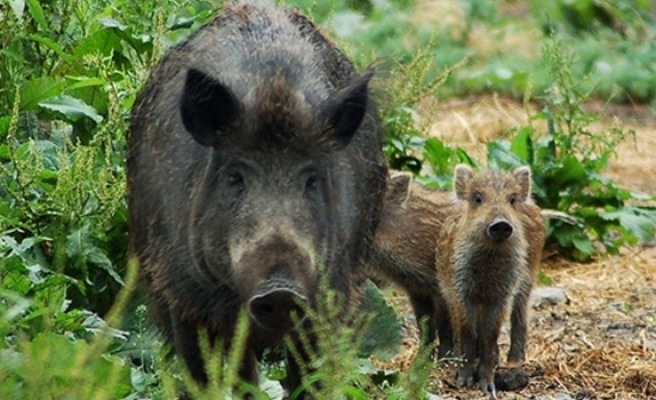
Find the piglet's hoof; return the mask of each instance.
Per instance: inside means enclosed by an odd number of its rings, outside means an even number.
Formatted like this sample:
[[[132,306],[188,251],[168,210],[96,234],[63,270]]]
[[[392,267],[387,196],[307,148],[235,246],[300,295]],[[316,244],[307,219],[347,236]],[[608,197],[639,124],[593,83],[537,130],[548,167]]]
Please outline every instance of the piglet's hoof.
[[[519,368],[497,368],[494,377],[494,383],[498,391],[519,391],[528,385],[529,381],[529,375],[527,371]]]

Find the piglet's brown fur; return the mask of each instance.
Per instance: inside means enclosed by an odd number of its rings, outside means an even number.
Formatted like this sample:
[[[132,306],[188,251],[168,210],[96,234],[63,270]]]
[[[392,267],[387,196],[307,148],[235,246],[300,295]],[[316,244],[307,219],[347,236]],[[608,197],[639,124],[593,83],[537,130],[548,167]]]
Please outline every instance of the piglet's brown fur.
[[[465,360],[457,374],[458,385],[472,387],[477,380],[481,389],[495,397],[494,372],[499,360],[498,338],[501,326],[508,309],[511,308],[511,345],[508,356],[509,361],[524,361],[527,332],[528,299],[533,286],[545,239],[545,226],[540,210],[531,200],[531,170],[527,167],[518,167],[509,173],[493,170],[486,170],[476,173],[464,165],[457,165],[454,174],[454,189],[457,200],[455,204],[442,212],[447,216],[440,228],[436,243],[435,262],[441,296],[445,299],[454,335],[454,351]]]

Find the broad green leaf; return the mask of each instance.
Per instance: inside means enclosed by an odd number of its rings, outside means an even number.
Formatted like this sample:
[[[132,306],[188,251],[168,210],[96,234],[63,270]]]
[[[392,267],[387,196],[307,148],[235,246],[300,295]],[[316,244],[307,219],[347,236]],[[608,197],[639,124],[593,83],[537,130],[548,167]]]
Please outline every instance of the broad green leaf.
[[[572,242],[576,248],[584,255],[588,257],[594,253],[594,247],[592,242],[587,236],[583,235],[577,235],[572,238]]]
[[[587,181],[588,173],[580,162],[575,158],[571,156],[564,157],[561,167],[557,170],[552,172],[552,178],[554,181],[554,185],[560,188],[564,188],[567,184],[574,183],[583,184]]]
[[[41,78],[37,78],[26,82],[20,87],[20,108],[22,111],[36,109],[39,103],[50,98],[61,94],[66,87],[66,81],[62,79],[49,77],[45,77]]]
[[[88,226],[84,226],[74,230],[67,235],[65,245],[65,250],[68,257],[75,258],[86,258],[86,249],[92,248],[93,244],[90,232]]]
[[[439,138],[430,138],[424,143],[423,158],[429,163],[435,174],[450,174],[451,164],[455,154],[454,150],[445,145]]]
[[[107,28],[98,31],[84,38],[73,51],[74,56],[79,59],[80,58],[87,54],[99,53],[105,56],[110,55],[112,51],[117,50],[117,51],[121,50],[120,42],[120,38],[116,35],[112,29]]]
[[[510,147],[510,151],[526,163],[532,166],[533,160],[533,146],[531,136],[531,128],[526,126],[519,129],[516,134],[511,143]]]
[[[39,106],[45,109],[57,112],[65,116],[67,120],[74,122],[83,117],[87,117],[97,123],[102,121],[103,117],[96,112],[97,111],[79,99],[66,95],[61,95],[59,96],[50,98],[39,103]]]
[[[87,261],[92,264],[96,265],[108,273],[114,280],[124,286],[124,283],[122,279],[115,269],[111,261],[103,251],[97,247],[93,246],[88,248],[87,257]]]
[[[58,167],[58,160],[57,147],[53,142],[46,140],[38,140],[30,142],[25,142],[17,148],[14,154],[15,158],[21,160],[26,158],[34,153],[38,154],[42,164],[42,167],[54,171],[56,171]]]
[[[599,215],[605,220],[618,220],[621,226],[625,228],[632,236],[642,241],[647,242],[653,240],[656,234],[656,210],[647,210],[634,207],[630,207],[610,212],[603,212]]]
[[[511,152],[509,143],[504,141],[495,140],[488,143],[487,152],[488,166],[494,167],[505,170],[511,169],[522,165],[525,163],[519,157]]]
[[[364,295],[361,303],[360,308],[364,315],[372,315],[373,317],[365,332],[364,337],[359,349],[360,353],[364,356],[374,355],[377,359],[387,360],[394,356],[399,350],[402,334],[400,321],[391,306],[386,303],[383,295],[377,287],[371,281],[367,281],[364,287]]]
[[[66,254],[76,262],[78,268],[88,271],[87,264],[92,264],[106,271],[114,280],[122,285],[124,284],[120,276],[116,271],[110,260],[107,256],[96,244],[89,227],[88,224],[74,230],[67,235],[65,246]]]

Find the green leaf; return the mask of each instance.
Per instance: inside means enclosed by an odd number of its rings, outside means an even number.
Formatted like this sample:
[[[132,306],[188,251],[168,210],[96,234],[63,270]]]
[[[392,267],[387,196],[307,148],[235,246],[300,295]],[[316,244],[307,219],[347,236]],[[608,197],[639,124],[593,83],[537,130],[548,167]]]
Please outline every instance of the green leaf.
[[[5,144],[1,145],[0,146],[0,160],[3,161],[9,161],[10,159],[10,155],[9,146]]]
[[[94,246],[89,249],[87,253],[87,258],[88,262],[95,265],[99,267],[105,271],[117,282],[124,286],[124,282],[120,276],[116,271],[111,261],[107,255],[99,248]]]
[[[20,108],[22,111],[36,109],[39,103],[45,100],[58,95],[62,93],[66,87],[66,83],[63,79],[47,77],[42,78],[38,78],[25,82],[20,88]]]
[[[25,1],[23,0],[9,0],[9,4],[16,17],[18,20],[22,20],[23,18],[24,11],[25,7]]]
[[[511,143],[510,147],[510,151],[518,157],[527,164],[532,165],[533,161],[533,145],[531,137],[531,127],[526,126],[519,129],[516,134]]]
[[[452,164],[456,152],[447,146],[438,138],[431,138],[425,141],[423,152],[423,157],[430,165],[434,173],[438,175],[447,174],[450,176]]]
[[[96,266],[107,272],[114,280],[122,285],[124,284],[120,276],[116,271],[111,261],[103,251],[96,244],[88,224],[74,230],[66,236],[65,248],[67,256],[75,261],[77,267],[84,271],[88,270],[87,264],[91,264]]]
[[[371,281],[367,281],[364,287],[364,294],[362,302],[360,304],[360,309],[364,315],[372,315],[373,318],[367,328],[360,346],[359,351],[363,357],[372,355],[381,360],[388,360],[398,353],[402,336],[401,324],[397,316],[392,307],[387,304],[383,295],[377,287]]]
[[[50,98],[39,103],[39,106],[45,109],[57,112],[63,115],[71,122],[77,122],[80,118],[85,117],[90,119],[99,124],[103,119],[103,117],[97,113],[95,109],[78,99],[67,95],[61,95],[59,96]]]
[[[48,24],[45,18],[44,13],[39,0],[27,0],[27,5],[29,10],[32,17],[37,23],[42,32],[48,32],[49,30]]]
[[[361,358],[356,360],[358,373],[370,376],[376,385],[382,385],[385,383],[392,385],[397,385],[400,377],[400,370],[391,370],[381,369],[374,366],[372,362],[368,359]]]
[[[592,242],[586,235],[582,234],[583,235],[577,235],[572,237],[572,242],[577,250],[578,250],[584,255],[588,257],[594,253],[594,247]]]
[[[11,122],[11,117],[7,115],[7,116],[0,117],[0,138],[4,138],[8,133]]]
[[[101,25],[107,28],[116,28],[120,30],[124,30],[127,29],[127,25],[122,24],[117,20],[109,16],[105,16],[105,17],[98,18],[97,22]]]
[[[108,56],[113,50],[120,51],[121,49],[120,42],[120,38],[114,33],[112,29],[109,28],[98,31],[84,38],[73,51],[74,56],[79,59],[88,54],[100,53],[101,55]]]
[[[459,147],[457,147],[455,151],[459,162],[465,163],[470,166],[476,168],[480,167],[479,166],[479,162],[478,164],[463,148]]]
[[[41,44],[52,50],[63,60],[67,62],[73,61],[73,58],[69,54],[65,53],[61,46],[50,38],[35,34],[28,35],[28,39]]]
[[[504,141],[495,140],[488,143],[487,152],[488,166],[495,167],[504,170],[515,168],[524,164],[523,160],[521,159],[511,151],[509,143]]]
[[[69,93],[73,90],[85,88],[90,87],[104,86],[106,82],[100,78],[81,76],[83,77],[70,77],[70,76],[66,78],[71,81],[75,83],[69,83],[66,89]]]
[[[89,231],[87,227],[82,227],[71,232],[66,238],[65,246],[66,254],[71,258],[83,256],[85,252],[84,249],[88,247],[92,246]]]
[[[599,215],[605,220],[618,220],[621,226],[627,230],[630,235],[644,242],[648,242],[654,239],[656,235],[656,210],[647,210],[635,207],[629,207],[611,212],[603,212]]]

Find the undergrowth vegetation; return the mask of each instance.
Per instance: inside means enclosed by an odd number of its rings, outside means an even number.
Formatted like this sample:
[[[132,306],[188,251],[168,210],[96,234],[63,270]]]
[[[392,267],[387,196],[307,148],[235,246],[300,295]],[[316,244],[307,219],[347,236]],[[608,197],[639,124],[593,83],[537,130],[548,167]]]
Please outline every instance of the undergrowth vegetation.
[[[265,389],[239,388],[235,375],[239,346],[235,346],[224,370],[217,354],[212,354],[216,387],[202,394],[177,362],[168,360],[160,339],[151,329],[139,296],[133,297],[136,265],[128,266],[125,185],[125,138],[130,107],[150,68],[166,50],[208,20],[218,6],[210,0],[137,2],[121,0],[61,1],[7,0],[0,2],[0,336],[0,398],[175,399],[183,390],[200,398],[220,398],[233,386],[264,399],[282,396],[276,381],[282,378],[279,362],[270,361],[262,371]],[[649,1],[552,1],[545,12],[541,2],[532,2],[525,18],[513,18],[511,11],[521,2],[505,1],[500,8],[492,1],[453,2],[451,8],[418,13],[415,0],[336,0],[332,2],[297,0],[290,2],[311,14],[362,67],[373,63],[379,68],[386,151],[392,168],[410,170],[425,184],[445,189],[450,185],[451,169],[458,162],[507,168],[528,163],[534,171],[536,201],[541,206],[565,211],[578,218],[578,224],[550,223],[549,240],[564,255],[584,261],[602,252],[615,253],[623,246],[653,239],[656,212],[640,203],[654,198],[625,190],[601,175],[617,144],[632,137],[620,127],[594,131],[589,127],[598,118],[581,107],[590,98],[653,103],[656,96],[656,47]],[[317,398],[422,398],[431,364],[422,357],[405,373],[377,369],[366,357],[390,358],[399,344],[400,323],[375,287],[368,286],[362,316],[375,309],[376,319],[362,318],[347,327],[333,327],[335,306],[315,315],[320,338],[314,371],[306,379],[326,381]],[[498,91],[542,105],[540,112],[530,116],[530,123],[489,144],[485,163],[436,138],[426,138],[412,107],[427,96],[463,96],[488,91]]]

